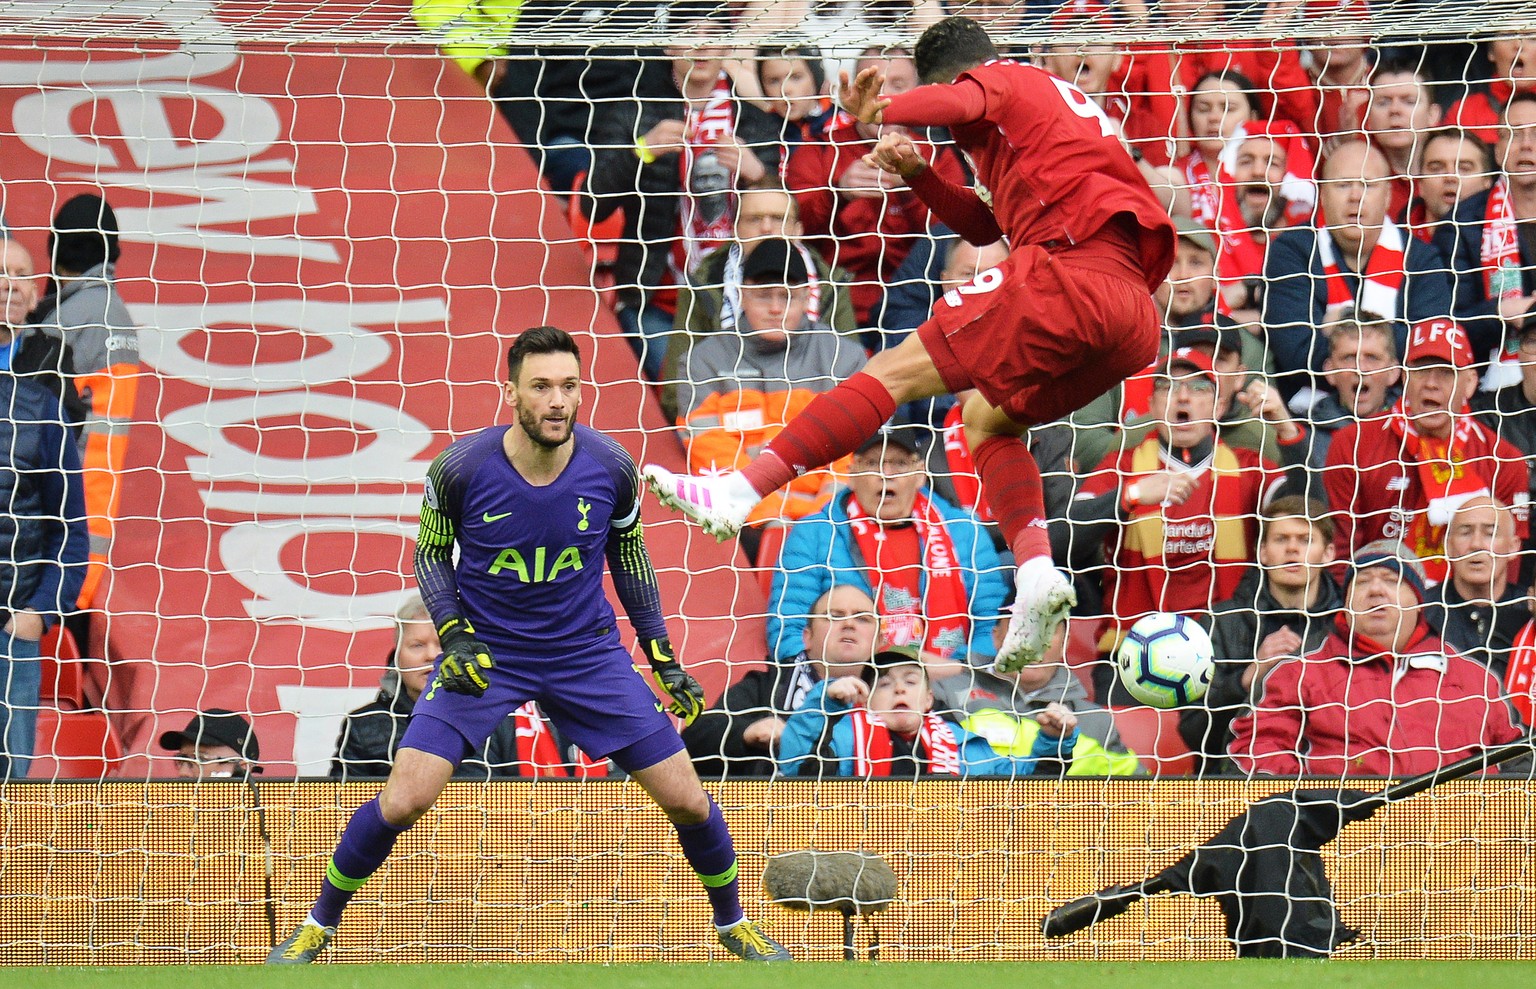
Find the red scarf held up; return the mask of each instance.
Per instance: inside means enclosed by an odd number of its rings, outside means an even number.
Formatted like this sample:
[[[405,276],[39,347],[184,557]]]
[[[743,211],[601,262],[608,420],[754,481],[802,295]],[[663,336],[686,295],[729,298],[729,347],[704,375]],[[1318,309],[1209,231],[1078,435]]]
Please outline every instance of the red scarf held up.
[[[1524,625],[1513,641],[1506,670],[1504,691],[1526,725],[1536,724],[1536,619]]]
[[[969,602],[954,545],[941,515],[927,496],[919,490],[914,501],[911,520],[917,526],[922,554],[921,572],[910,566],[900,566],[887,570],[877,570],[876,565],[885,536],[882,525],[866,513],[853,495],[848,498],[847,511],[856,543],[869,569],[869,579],[880,616],[912,616],[914,611],[888,608],[886,588],[905,593],[906,600],[921,603],[918,615],[925,623],[924,650],[946,658],[953,654],[959,644],[968,641],[970,629]],[[926,595],[922,591],[926,576]]]
[[[864,709],[856,709],[848,715],[853,730],[855,777],[890,777],[894,760],[894,747],[891,732],[879,719]],[[958,739],[948,722],[936,715],[927,712],[923,717],[914,748],[913,755],[922,772],[958,776],[961,770]]]
[[[735,191],[735,174],[730,175],[730,186],[718,195],[725,199],[718,214],[712,217],[703,212],[701,202],[691,193],[696,163],[707,154],[711,154],[721,140],[734,134],[736,123],[736,107],[729,76],[722,70],[709,96],[701,105],[689,100],[685,119],[684,144],[679,166],[683,194],[681,198],[682,272],[691,273],[705,254],[733,238],[737,199]]]
[[[1444,578],[1443,530],[1459,507],[1472,497],[1489,493],[1487,483],[1467,471],[1465,464],[1469,457],[1468,447],[1480,428],[1465,407],[1454,419],[1452,434],[1447,438],[1426,437],[1417,431],[1408,415],[1404,401],[1400,397],[1389,413],[1390,428],[1402,439],[1404,449],[1411,458],[1427,502],[1427,510],[1414,516],[1404,535],[1409,547],[1426,563],[1426,575],[1437,581]]]

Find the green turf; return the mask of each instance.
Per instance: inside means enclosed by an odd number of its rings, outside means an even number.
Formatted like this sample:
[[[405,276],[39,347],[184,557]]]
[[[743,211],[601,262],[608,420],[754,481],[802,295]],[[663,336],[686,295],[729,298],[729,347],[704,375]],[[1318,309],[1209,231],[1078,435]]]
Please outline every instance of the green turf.
[[[198,989],[265,989],[269,987],[320,989],[670,989],[848,989],[889,986],[904,989],[955,989],[961,979],[967,989],[1267,989],[1273,987],[1376,989],[1530,985],[1536,963],[1469,961],[1445,962],[1363,961],[1229,961],[1221,962],[1107,963],[1076,962],[1018,963],[802,964],[764,967],[727,963],[711,965],[377,965],[359,966],[319,965],[303,969],[274,969],[243,966],[0,969],[3,984],[21,989],[140,989],[171,986]]]

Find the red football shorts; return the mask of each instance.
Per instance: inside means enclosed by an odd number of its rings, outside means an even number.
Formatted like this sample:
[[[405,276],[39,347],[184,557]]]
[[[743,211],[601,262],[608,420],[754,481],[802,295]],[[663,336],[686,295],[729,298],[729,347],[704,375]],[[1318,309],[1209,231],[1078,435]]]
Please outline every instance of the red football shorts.
[[[1015,250],[999,267],[981,273],[970,283],[947,292],[917,333],[947,387],[954,393],[972,387],[1022,426],[1054,422],[1082,407],[1156,359],[1161,324],[1144,281],[1115,256],[1102,257],[1084,246],[1058,255],[1037,245]]]

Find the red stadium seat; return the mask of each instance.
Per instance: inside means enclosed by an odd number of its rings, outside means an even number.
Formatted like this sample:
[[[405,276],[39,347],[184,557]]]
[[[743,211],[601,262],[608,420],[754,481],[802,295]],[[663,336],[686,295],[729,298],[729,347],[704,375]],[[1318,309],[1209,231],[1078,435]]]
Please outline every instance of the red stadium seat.
[[[762,536],[758,551],[756,573],[759,584],[765,599],[771,599],[771,590],[772,582],[788,531],[788,526],[772,525],[762,529]]]
[[[83,706],[83,664],[77,660],[61,660],[44,651],[40,660],[41,685],[40,702],[64,710],[77,710]]]
[[[122,746],[105,713],[101,711],[61,711],[45,709],[38,714],[36,741],[36,755],[28,776],[34,779],[101,779],[115,772],[124,755]]]
[[[1179,713],[1175,710],[1163,710],[1142,706],[1129,706],[1112,708],[1116,727],[1125,745],[1138,755],[1150,773],[1155,776],[1191,775],[1196,769],[1196,760],[1178,732]]]
[[[63,661],[81,659],[81,652],[75,638],[68,628],[60,623],[50,628],[43,636],[39,644],[41,654],[46,657],[50,657]]]
[[[61,623],[47,630],[40,642],[41,671],[41,685],[40,698],[43,703],[67,710],[74,710],[83,706],[83,673],[80,650],[73,634]]]

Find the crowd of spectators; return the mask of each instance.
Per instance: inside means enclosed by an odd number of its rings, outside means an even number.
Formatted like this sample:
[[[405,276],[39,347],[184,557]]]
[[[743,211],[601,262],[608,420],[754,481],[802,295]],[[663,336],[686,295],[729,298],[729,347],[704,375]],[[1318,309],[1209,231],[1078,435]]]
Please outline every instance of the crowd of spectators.
[[[989,664],[1012,561],[998,543],[952,402],[913,403],[850,460],[804,478],[754,516],[742,539],[749,563],[772,569],[765,669],[736,682],[690,734],[690,751],[711,774],[883,774],[882,758],[912,771],[1127,772],[1112,712],[1126,704],[1110,663],[1124,631],[1149,611],[1191,613],[1210,627],[1219,663],[1209,698],[1178,713],[1179,729],[1203,772],[1403,773],[1508,735],[1531,704],[1511,696],[1532,665],[1528,509],[1536,444],[1536,338],[1523,317],[1536,299],[1536,249],[1526,245],[1536,200],[1536,39],[1496,38],[1456,61],[1437,45],[1372,39],[1364,16],[1357,37],[1269,39],[1272,16],[1364,14],[1364,4],[1272,4],[1258,32],[1179,44],[1052,43],[1012,52],[1079,86],[1123,139],[1177,224],[1176,267],[1155,298],[1168,327],[1161,359],[1029,441],[1044,469],[1056,562],[1074,574],[1081,600],[1055,665],[1000,679]],[[620,316],[677,424],[694,471],[731,470],[757,453],[807,397],[914,330],[941,295],[982,283],[1010,247],[966,243],[938,224],[903,179],[864,160],[881,131],[849,119],[834,104],[837,68],[880,67],[891,93],[916,85],[908,42],[826,52],[805,43],[731,52],[707,44],[722,23],[705,17],[699,49],[667,51],[683,132],[694,133],[730,101],[730,181],[720,184],[732,216],[696,264],[687,260],[698,231],[686,219],[634,234],[642,255],[671,258],[676,308],[663,284],[619,270]],[[553,190],[646,198],[645,169],[662,171],[684,217],[701,208],[695,149],[635,114],[607,131],[594,107],[591,177]],[[942,13],[969,13],[994,26],[1112,27],[1176,17],[1186,27],[1224,25],[1219,4],[1070,2],[1058,5],[920,5],[905,13],[915,30]],[[1384,712],[1362,687],[1362,724],[1313,712],[1376,663],[1384,670],[1385,705],[1404,684],[1424,696],[1401,700],[1429,725],[1428,703],[1459,725],[1417,740],[1364,729]],[[929,168],[955,183],[971,175],[941,129],[908,134]],[[635,329],[627,311],[637,286],[668,335]],[[829,4],[785,4],[778,28],[826,16]],[[788,529],[759,556],[765,530]]]
[[[1374,37],[1362,15],[1359,37],[1272,37],[1281,18],[1365,14],[1366,4],[1323,0],[1271,4],[1251,38],[1211,0],[989,4],[780,2],[647,4],[674,43],[663,50],[496,46],[496,30],[603,14],[583,3],[476,5],[472,17],[435,0],[418,11],[450,34],[449,53],[486,88],[554,195],[571,198],[593,222],[619,214],[614,311],[696,471],[731,470],[756,454],[807,401],[913,330],[943,294],[983,284],[1010,245],[966,243],[938,224],[906,182],[864,160],[882,130],[851,120],[833,101],[838,69],[879,66],[892,93],[917,85],[909,39],[947,13],[968,13],[995,27],[1029,23],[1073,30],[1170,22],[1210,35],[1188,43],[1042,45],[1012,52],[1081,87],[1162,197],[1179,231],[1174,271],[1156,296],[1168,333],[1154,365],[1029,439],[1045,473],[1053,551],[1077,581],[1080,603],[1049,664],[1004,678],[989,667],[1011,580],[951,402],[909,407],[848,460],[805,476],[762,508],[742,538],[749,563],[773,569],[763,669],[736,680],[688,733],[689,750],[707,774],[1133,773],[1139,766],[1113,726],[1120,695],[1110,660],[1125,630],[1150,611],[1187,612],[1210,627],[1219,665],[1208,698],[1178,713],[1180,731],[1204,772],[1407,774],[1513,735],[1529,717],[1536,652],[1528,512],[1536,471],[1536,156],[1536,37],[1505,36],[1458,47]],[[50,293],[38,293],[31,258],[15,241],[0,240],[7,289],[0,344],[22,407],[60,403],[88,468],[83,492],[93,557],[111,537],[121,430],[138,367],[132,321],[111,285],[119,248],[110,205],[88,195],[66,204],[53,226]],[[346,719],[332,772],[340,778],[383,773],[430,665],[430,633],[408,600],[378,698]],[[596,774],[530,708],[516,713],[469,768],[482,775]],[[971,171],[941,129],[909,134],[928,169],[966,185]],[[90,603],[91,576],[82,596],[60,583],[44,616]],[[745,24],[760,27],[775,45],[737,49]],[[23,657],[29,623],[16,613],[10,655]],[[758,555],[766,530],[787,527],[773,555]],[[839,47],[877,31],[906,41]]]

